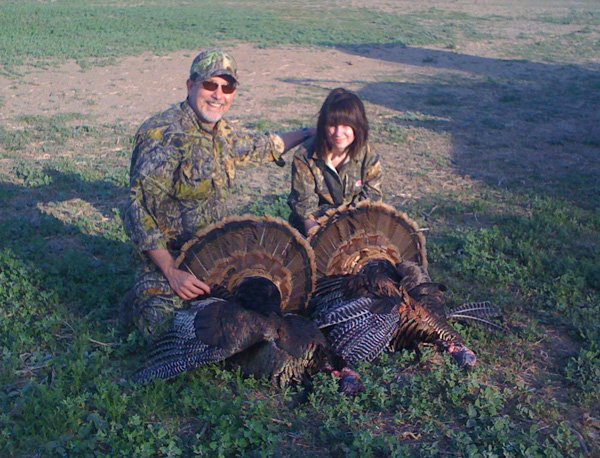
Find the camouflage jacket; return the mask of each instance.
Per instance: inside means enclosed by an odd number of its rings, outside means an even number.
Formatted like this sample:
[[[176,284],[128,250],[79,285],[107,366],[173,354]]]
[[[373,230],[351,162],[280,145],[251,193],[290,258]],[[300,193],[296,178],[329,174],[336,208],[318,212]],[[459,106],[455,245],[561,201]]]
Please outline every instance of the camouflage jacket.
[[[131,239],[140,252],[166,247],[173,253],[201,227],[219,220],[227,214],[226,199],[235,177],[236,166],[242,164],[258,164],[279,160],[284,148],[283,140],[279,136],[272,134],[253,135],[236,131],[224,120],[219,121],[213,129],[201,124],[188,102],[184,101],[149,119],[138,129],[131,161],[129,206],[125,214],[125,227]]]
[[[362,200],[369,199],[375,201],[382,201],[382,171],[379,156],[367,145],[358,155],[341,166],[338,172],[315,154],[313,138],[299,148],[294,156],[292,167],[291,191],[288,198],[288,203],[293,213],[303,219],[322,216],[327,209],[344,204],[356,203]]]

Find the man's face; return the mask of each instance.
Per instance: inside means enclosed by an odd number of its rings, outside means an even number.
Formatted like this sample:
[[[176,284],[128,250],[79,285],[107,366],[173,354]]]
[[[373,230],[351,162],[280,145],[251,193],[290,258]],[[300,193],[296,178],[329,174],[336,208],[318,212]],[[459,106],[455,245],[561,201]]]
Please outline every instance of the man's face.
[[[188,100],[190,105],[201,121],[213,124],[219,121],[222,117],[229,109],[235,97],[235,91],[227,93],[233,82],[228,79],[218,76],[213,76],[206,81],[214,84],[208,84],[204,81],[197,81],[187,80]],[[206,86],[214,86],[217,85],[214,89]],[[222,86],[227,86],[224,92]]]

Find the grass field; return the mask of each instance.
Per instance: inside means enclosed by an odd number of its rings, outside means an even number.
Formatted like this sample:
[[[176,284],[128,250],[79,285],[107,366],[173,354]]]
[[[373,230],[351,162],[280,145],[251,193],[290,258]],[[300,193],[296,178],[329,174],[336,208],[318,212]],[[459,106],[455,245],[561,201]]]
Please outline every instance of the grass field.
[[[84,456],[312,456],[323,457],[416,456],[529,457],[598,456],[600,445],[600,109],[600,14],[596,1],[469,2],[442,0],[426,3],[377,0],[371,2],[335,1],[227,1],[7,0],[0,3],[0,74],[7,83],[0,96],[0,241],[0,457]],[[135,260],[119,215],[127,194],[129,161],[135,125],[88,115],[96,101],[82,102],[80,112],[62,113],[30,110],[13,116],[12,93],[26,95],[31,77],[75,61],[82,70],[105,68],[142,53],[165,56],[198,49],[198,44],[256,45],[257,52],[340,53],[355,66],[365,58],[385,66],[351,82],[368,106],[374,141],[386,166],[386,199],[426,227],[430,270],[434,279],[448,285],[451,301],[490,300],[504,310],[511,333],[502,337],[464,326],[459,329],[480,359],[475,371],[463,373],[446,358],[427,348],[417,364],[412,353],[391,354],[360,368],[367,392],[355,398],[342,398],[332,377],[320,374],[306,402],[294,390],[276,391],[267,381],[248,379],[219,367],[207,367],[170,382],[136,388],[128,379],[140,363],[144,345],[136,332],[118,325],[117,305],[134,280]],[[327,87],[314,78],[266,107],[238,116],[245,126],[277,129],[309,123]],[[244,183],[245,211],[286,217],[286,176],[273,176],[268,192]],[[289,110],[300,93],[310,100],[314,112]],[[328,62],[313,62],[316,74],[327,71]]]

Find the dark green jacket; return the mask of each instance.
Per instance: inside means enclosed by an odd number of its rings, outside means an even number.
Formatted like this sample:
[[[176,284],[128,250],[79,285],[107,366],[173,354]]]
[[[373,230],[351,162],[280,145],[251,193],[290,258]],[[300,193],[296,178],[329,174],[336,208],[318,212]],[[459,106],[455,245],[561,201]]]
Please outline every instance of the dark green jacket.
[[[292,218],[300,218],[304,220],[310,218],[317,218],[323,215],[327,209],[368,199],[378,201],[382,200],[382,170],[379,158],[368,145],[353,158],[340,167],[338,172],[315,154],[313,138],[300,147],[296,152],[293,159],[292,168],[291,191],[288,198],[288,203],[292,211]]]
[[[129,206],[125,215],[125,227],[131,239],[140,252],[166,247],[173,253],[200,228],[221,219],[228,213],[226,199],[235,177],[236,167],[241,164],[261,164],[279,159],[284,149],[283,141],[279,136],[272,134],[253,135],[235,130],[224,120],[219,121],[213,129],[201,124],[186,100],[147,120],[137,132],[131,163]]]

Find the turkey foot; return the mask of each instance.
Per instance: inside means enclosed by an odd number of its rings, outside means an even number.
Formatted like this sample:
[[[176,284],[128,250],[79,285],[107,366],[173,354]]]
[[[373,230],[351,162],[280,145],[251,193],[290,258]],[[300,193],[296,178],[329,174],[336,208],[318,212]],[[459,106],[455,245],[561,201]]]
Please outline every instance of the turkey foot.
[[[443,350],[447,351],[461,369],[465,369],[467,370],[471,369],[475,366],[477,359],[475,353],[463,344],[456,342],[443,342],[442,347]]]
[[[365,391],[365,388],[361,381],[360,376],[354,371],[347,367],[345,367],[339,371],[335,370],[331,372],[332,375],[339,379],[339,389],[343,394],[351,396],[355,396],[360,393]]]

